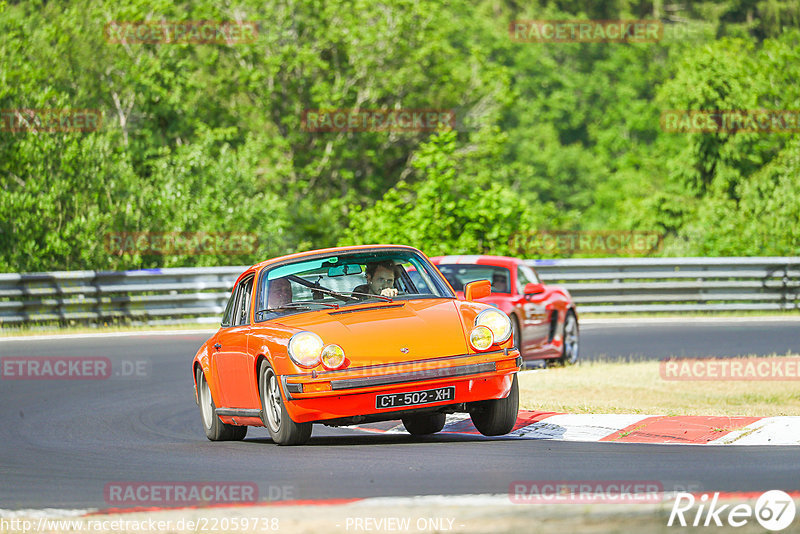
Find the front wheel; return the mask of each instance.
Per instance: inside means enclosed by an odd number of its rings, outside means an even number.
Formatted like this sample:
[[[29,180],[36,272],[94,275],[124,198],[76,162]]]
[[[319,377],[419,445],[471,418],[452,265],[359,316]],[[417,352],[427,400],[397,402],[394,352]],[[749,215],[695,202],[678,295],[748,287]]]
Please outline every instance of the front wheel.
[[[517,419],[519,404],[518,378],[515,373],[513,380],[511,390],[506,398],[483,401],[474,404],[470,412],[472,422],[479,432],[486,436],[494,436],[508,434],[513,428]]]
[[[577,363],[579,355],[579,331],[577,319],[573,311],[569,310],[565,318],[563,338],[563,344],[562,355],[558,360],[561,365],[571,365]]]
[[[206,436],[210,441],[234,441],[243,440],[247,433],[248,426],[239,426],[227,424],[222,422],[215,412],[216,407],[211,394],[209,386],[204,376],[202,369],[198,367],[196,371],[196,380],[198,391],[198,399],[201,411],[201,416]]]
[[[259,370],[259,387],[262,409],[262,420],[274,442],[279,445],[297,445],[306,443],[312,434],[312,423],[295,423],[288,414],[281,395],[279,379],[267,361],[263,360]]]
[[[512,334],[514,342],[514,347],[518,349],[522,360],[522,369],[524,370],[526,367],[526,363],[524,354],[522,348],[522,337],[518,317],[512,313],[511,317],[512,325]]]
[[[402,422],[407,431],[412,435],[427,435],[436,433],[442,430],[445,424],[446,416],[442,413],[435,413],[433,414],[428,414],[408,416],[402,418]]]

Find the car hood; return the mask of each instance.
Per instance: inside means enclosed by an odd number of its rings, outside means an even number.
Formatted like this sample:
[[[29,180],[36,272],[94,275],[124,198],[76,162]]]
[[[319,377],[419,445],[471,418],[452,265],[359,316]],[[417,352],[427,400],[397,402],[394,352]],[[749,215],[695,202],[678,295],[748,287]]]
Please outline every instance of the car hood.
[[[352,366],[371,365],[392,362],[409,361],[469,353],[460,311],[455,301],[448,299],[421,299],[361,304],[317,313],[292,316],[279,320],[285,326],[316,332],[326,344],[335,343],[342,347]]]

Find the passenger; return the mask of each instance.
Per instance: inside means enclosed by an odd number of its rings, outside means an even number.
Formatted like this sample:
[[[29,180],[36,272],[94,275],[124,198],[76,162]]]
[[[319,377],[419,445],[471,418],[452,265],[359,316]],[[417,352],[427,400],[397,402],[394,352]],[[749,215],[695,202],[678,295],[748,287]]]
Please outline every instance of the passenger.
[[[276,279],[269,281],[268,292],[268,299],[267,308],[278,308],[292,302],[292,295],[291,284],[289,280],[285,278],[276,278]]]

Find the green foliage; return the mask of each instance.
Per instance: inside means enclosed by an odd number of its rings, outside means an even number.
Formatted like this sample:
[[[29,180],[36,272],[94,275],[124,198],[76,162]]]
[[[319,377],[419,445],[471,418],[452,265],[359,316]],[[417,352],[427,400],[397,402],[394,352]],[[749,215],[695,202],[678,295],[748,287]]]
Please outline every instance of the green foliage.
[[[430,253],[514,253],[508,242],[516,233],[540,230],[657,230],[668,236],[663,254],[796,254],[798,250],[798,134],[679,134],[662,131],[658,118],[664,109],[800,109],[800,10],[792,0],[703,2],[684,5],[626,0],[611,2],[438,2],[434,0],[267,2],[240,0],[234,2],[143,0],[0,2],[0,109],[94,109],[103,113],[102,127],[93,132],[0,132],[0,271],[149,268],[162,266],[242,264],[293,251],[364,241],[404,242]],[[658,43],[517,43],[508,38],[512,19],[555,19],[658,19],[666,23],[665,39]],[[456,110],[455,132],[307,132],[301,126],[303,111],[335,108]],[[258,22],[256,42],[233,44],[119,44],[107,42],[104,31],[110,21],[239,20]],[[167,255],[116,252],[105,247],[106,235],[127,232],[245,232],[259,237],[257,251],[243,254]]]
[[[428,142],[422,144],[411,165],[418,173],[417,181],[413,184],[403,181],[386,193],[383,198],[365,210],[355,209],[351,215],[350,226],[340,244],[373,243],[414,243],[431,255],[478,253],[510,253],[514,233],[531,231],[544,222],[545,214],[541,209],[533,211],[507,186],[493,177],[492,173],[477,172],[477,164],[491,168],[490,154],[456,153],[456,132],[448,131],[434,134]]]
[[[800,137],[794,137],[771,162],[751,177],[737,185],[735,193],[738,200],[734,200],[716,197],[708,200],[699,207],[696,219],[686,224],[681,233],[682,240],[673,244],[677,252],[685,245],[687,253],[712,256],[753,255],[779,256],[783,255],[800,256],[800,178]]]

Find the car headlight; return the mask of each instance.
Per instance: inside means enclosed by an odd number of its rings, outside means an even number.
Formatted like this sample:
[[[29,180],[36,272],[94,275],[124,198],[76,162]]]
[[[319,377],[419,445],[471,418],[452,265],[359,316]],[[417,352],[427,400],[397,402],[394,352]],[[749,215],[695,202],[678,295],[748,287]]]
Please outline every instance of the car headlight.
[[[478,325],[470,333],[470,342],[473,347],[478,350],[486,350],[491,347],[494,342],[494,337],[492,331],[486,326]]]
[[[503,343],[511,337],[512,333],[512,326],[511,321],[505,313],[498,309],[488,309],[479,313],[475,320],[475,326],[484,326],[490,329],[494,337],[494,343]]]
[[[298,365],[302,367],[314,367],[319,364],[323,347],[323,341],[317,334],[307,331],[303,331],[295,334],[290,338],[288,345],[288,353],[291,359]]]
[[[330,344],[325,346],[321,354],[321,360],[324,367],[331,370],[339,369],[344,365],[346,360],[344,350],[338,345],[334,344]]]

